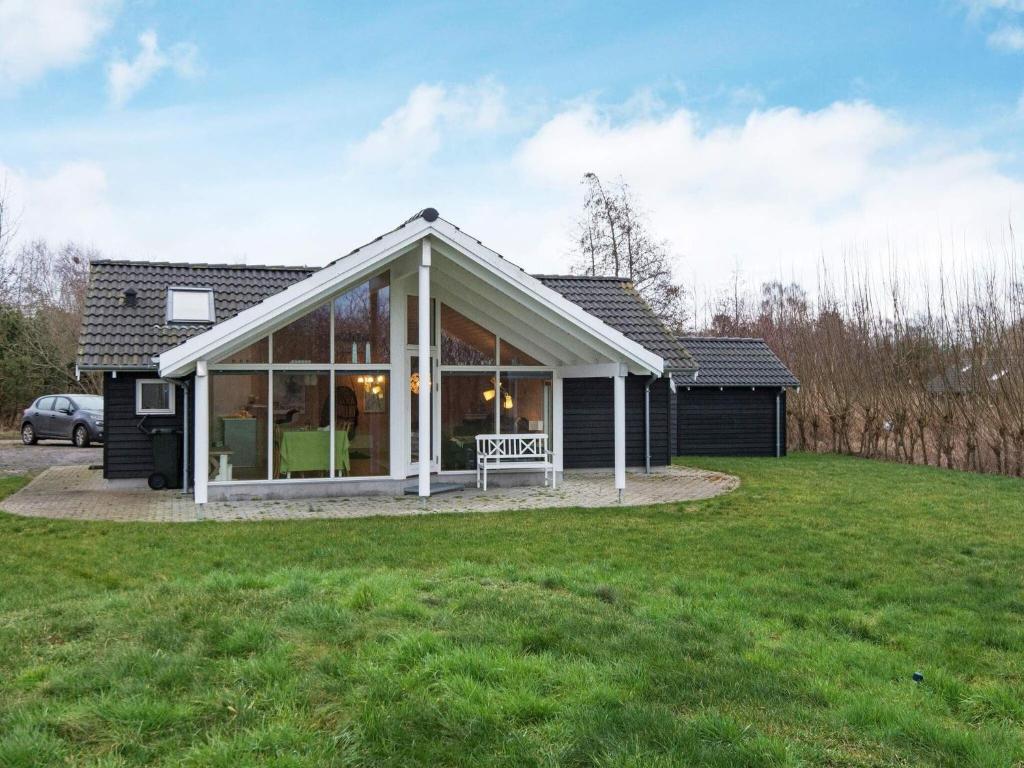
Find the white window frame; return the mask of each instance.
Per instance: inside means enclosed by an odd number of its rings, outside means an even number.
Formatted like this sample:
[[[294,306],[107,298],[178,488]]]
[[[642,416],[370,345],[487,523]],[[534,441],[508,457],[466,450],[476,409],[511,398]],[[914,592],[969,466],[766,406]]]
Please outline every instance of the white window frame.
[[[176,385],[174,382],[156,378],[158,379],[137,379],[135,393],[135,411],[136,415],[174,415],[176,404]],[[151,409],[142,408],[142,389],[145,384],[160,384],[170,388],[169,393],[169,408]]]
[[[200,288],[184,286],[173,286],[168,288],[167,293],[166,319],[168,323],[215,323],[215,318],[214,291],[208,288]],[[173,307],[174,303],[173,299],[176,292],[189,293],[203,293],[207,294],[208,300],[208,317],[204,319],[194,318],[179,319],[173,316]]]

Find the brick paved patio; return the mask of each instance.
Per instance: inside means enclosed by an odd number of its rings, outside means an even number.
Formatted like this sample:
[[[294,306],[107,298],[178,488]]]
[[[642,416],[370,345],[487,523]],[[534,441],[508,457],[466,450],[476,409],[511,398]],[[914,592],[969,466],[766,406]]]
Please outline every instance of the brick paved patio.
[[[556,491],[542,486],[491,489],[486,492],[473,488],[431,497],[425,507],[417,497],[362,496],[319,499],[211,502],[201,508],[179,491],[155,492],[129,481],[104,481],[100,471],[81,466],[64,466],[47,469],[19,492],[0,503],[3,510],[17,515],[58,519],[163,522],[189,522],[199,520],[236,521],[363,517],[381,515],[395,516],[436,513],[486,512],[561,507],[604,507],[618,504],[611,471],[568,471]],[[737,488],[739,480],[731,475],[681,467],[664,467],[647,476],[636,472],[628,472],[625,499],[627,505],[645,505],[706,499]]]

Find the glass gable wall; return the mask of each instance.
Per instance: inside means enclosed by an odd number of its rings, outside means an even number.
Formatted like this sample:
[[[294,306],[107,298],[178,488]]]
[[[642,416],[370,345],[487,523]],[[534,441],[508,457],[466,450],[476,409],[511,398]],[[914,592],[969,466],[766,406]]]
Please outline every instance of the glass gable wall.
[[[280,329],[211,365],[209,421],[210,481],[290,480],[388,476],[392,472],[391,427],[416,430],[415,407],[395,416],[389,412],[392,377],[391,312],[389,274],[384,273],[350,289]],[[475,437],[479,434],[548,434],[551,448],[553,403],[552,371],[529,354],[444,303],[432,301],[431,324],[438,323],[433,337],[439,357],[439,460],[441,471],[473,470],[475,466]],[[418,339],[417,298],[409,295],[405,342],[414,348]],[[402,387],[414,390],[416,370],[412,369]]]
[[[390,311],[389,274],[385,272],[347,291],[263,339],[211,365],[209,420],[210,481],[224,481],[382,476],[390,473],[389,449]]]

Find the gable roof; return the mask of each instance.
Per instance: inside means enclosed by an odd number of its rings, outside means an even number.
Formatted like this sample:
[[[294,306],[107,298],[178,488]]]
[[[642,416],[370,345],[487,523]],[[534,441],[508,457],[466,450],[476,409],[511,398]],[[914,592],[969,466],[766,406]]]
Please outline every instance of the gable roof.
[[[91,263],[78,350],[78,366],[83,369],[156,369],[153,357],[209,329],[211,325],[203,323],[168,323],[166,313],[167,291],[171,286],[213,289],[216,322],[220,323],[307,277],[316,270],[308,267],[288,267],[168,263],[97,260]],[[124,296],[127,289],[136,291],[136,307],[126,307]]]
[[[615,277],[562,275],[535,275],[543,284],[557,291],[566,298],[663,358],[665,362],[665,369],[671,371],[691,371],[697,368],[697,363],[688,351],[679,343],[640,295],[628,279]]]
[[[435,210],[427,208],[400,226],[254,306],[161,354],[159,370],[162,376],[180,376],[192,370],[199,362],[245,346],[283,322],[287,322],[326,300],[340,289],[366,278],[404,254],[409,253],[428,237],[436,251],[476,278],[495,286],[521,310],[528,308],[553,327],[560,328],[584,345],[605,355],[610,350],[636,369],[661,373],[664,369],[663,358],[568,300],[439,216]]]
[[[686,381],[684,385],[692,387],[798,387],[800,382],[774,353],[763,339],[754,338],[706,337],[690,337],[684,336],[677,339],[692,354],[700,368],[693,382]]]
[[[277,295],[289,288],[386,240],[393,240],[409,225],[437,222],[437,214],[427,208],[386,234],[336,260],[324,268],[99,260],[92,262],[77,361],[82,369],[156,369],[155,357],[211,330],[211,324],[169,323],[166,318],[166,296],[169,286],[213,289],[217,326]],[[684,347],[672,336],[626,278],[549,275],[531,276],[443,219],[451,235],[466,244],[482,248],[501,261],[502,270],[547,288],[647,351],[661,357],[667,370],[694,370],[697,364]],[[136,307],[125,307],[124,292],[130,288],[137,292]]]

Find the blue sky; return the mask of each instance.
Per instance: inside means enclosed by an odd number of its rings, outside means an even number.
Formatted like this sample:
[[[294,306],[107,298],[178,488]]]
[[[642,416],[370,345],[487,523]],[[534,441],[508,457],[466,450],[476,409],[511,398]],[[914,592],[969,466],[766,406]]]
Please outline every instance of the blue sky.
[[[427,204],[530,270],[566,269],[583,171],[627,179],[639,195],[657,232],[670,240],[680,277],[710,283],[738,264],[755,279],[783,274],[808,278],[821,262],[895,247],[909,259],[928,259],[954,241],[966,259],[991,250],[1015,216],[1024,188],[1021,130],[1024,125],[1024,0],[940,0],[936,2],[612,3],[169,3],[104,0],[0,0],[0,172],[21,215],[20,238],[77,239],[116,257],[320,264],[388,228]]]

